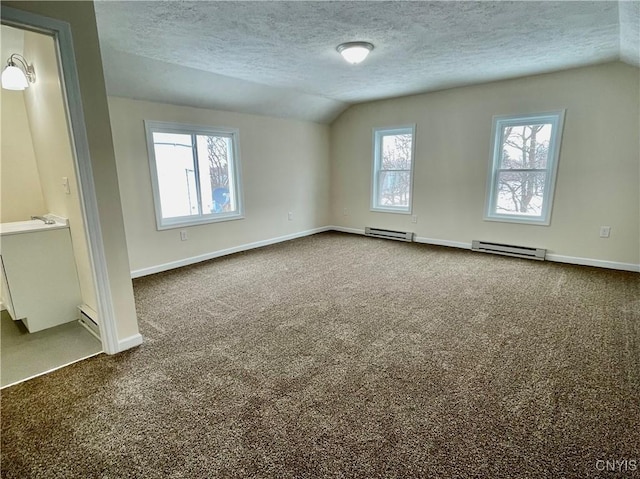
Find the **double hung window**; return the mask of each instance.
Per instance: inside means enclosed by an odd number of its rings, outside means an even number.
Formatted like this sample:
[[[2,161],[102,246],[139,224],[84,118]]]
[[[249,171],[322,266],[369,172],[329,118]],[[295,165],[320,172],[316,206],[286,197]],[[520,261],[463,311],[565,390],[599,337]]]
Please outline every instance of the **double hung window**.
[[[375,211],[407,213],[411,213],[414,154],[415,125],[400,127],[374,129],[374,149],[371,209]]]
[[[488,184],[485,219],[489,220],[548,225],[550,221],[563,122],[564,110],[550,113],[529,115],[494,117],[493,128],[493,142]]]

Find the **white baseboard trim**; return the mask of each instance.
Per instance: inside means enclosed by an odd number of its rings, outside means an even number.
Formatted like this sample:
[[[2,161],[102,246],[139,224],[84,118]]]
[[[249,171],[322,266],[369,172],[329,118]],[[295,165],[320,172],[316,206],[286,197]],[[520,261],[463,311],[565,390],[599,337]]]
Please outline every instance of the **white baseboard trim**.
[[[604,260],[593,259],[554,254],[546,254],[546,260],[548,261],[605,268],[619,270],[635,272],[640,272],[640,264],[615,262]],[[460,242],[415,236],[413,242],[458,248],[463,249],[470,250],[472,246],[471,243]],[[360,234],[364,234],[364,230],[357,229],[338,226],[331,226],[329,229],[342,232]]]
[[[132,348],[140,345],[143,341],[143,336],[139,333],[120,340],[118,340],[118,351],[116,352],[121,352]]]
[[[353,234],[364,235],[365,229],[353,228],[334,225],[329,225],[278,237],[241,245],[155,266],[131,271],[131,277],[136,278],[169,270],[228,255],[290,240],[327,231],[335,231]],[[611,269],[636,272],[640,272],[640,264],[625,263],[553,254],[547,254],[545,258],[549,261],[606,268]],[[414,242],[419,243],[458,248],[468,250],[472,249],[470,243],[415,236]],[[142,338],[137,342],[118,350],[123,350],[136,346],[142,342]]]
[[[325,226],[278,237],[241,245],[175,261],[154,266],[131,271],[131,277],[136,278],[165,271],[228,255],[290,240],[330,230],[334,228],[330,226]]]
[[[640,265],[636,264],[616,262],[586,258],[577,257],[553,254],[546,254],[546,260],[556,262],[597,267],[635,272],[640,272]]]
[[[471,243],[458,242],[449,240],[443,240],[431,238],[421,237],[414,237],[414,242],[441,246],[452,247],[470,250],[472,246]]]
[[[365,234],[365,230],[363,229],[351,228],[339,226],[332,226],[334,225],[327,227],[328,229],[329,230],[347,233],[364,235]]]

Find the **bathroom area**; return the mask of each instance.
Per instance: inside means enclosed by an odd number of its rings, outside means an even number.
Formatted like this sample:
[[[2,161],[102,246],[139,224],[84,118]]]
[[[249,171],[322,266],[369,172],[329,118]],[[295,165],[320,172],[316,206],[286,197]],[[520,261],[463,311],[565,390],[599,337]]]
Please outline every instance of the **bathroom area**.
[[[74,153],[58,61],[57,46],[52,36],[2,24],[1,28],[2,86],[0,93],[1,116],[0,191],[0,387],[5,387],[102,352],[96,292],[82,207],[81,192],[77,179]]]

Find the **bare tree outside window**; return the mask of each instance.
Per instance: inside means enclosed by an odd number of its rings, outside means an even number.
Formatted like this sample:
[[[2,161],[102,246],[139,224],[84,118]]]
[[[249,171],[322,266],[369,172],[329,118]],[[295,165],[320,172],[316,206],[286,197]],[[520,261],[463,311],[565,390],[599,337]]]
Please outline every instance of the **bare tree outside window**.
[[[212,196],[212,210],[217,213],[229,211],[232,209],[232,205],[229,187],[229,160],[230,148],[229,139],[224,137],[207,136],[207,153],[209,174]]]
[[[228,187],[229,180],[228,161],[229,148],[228,147],[228,139],[224,137],[207,136],[207,153],[209,165],[209,170],[211,185],[212,189],[223,187]]]
[[[498,188],[499,194],[496,207],[499,212],[528,215],[540,215],[543,203],[548,153],[551,130],[551,124],[537,124],[532,125],[506,126],[503,131],[503,136],[501,166],[498,178],[499,183]]]
[[[407,207],[409,203],[410,187],[412,136],[408,134],[385,136],[382,141],[382,167],[380,171],[379,198],[380,205],[387,206],[400,206]]]

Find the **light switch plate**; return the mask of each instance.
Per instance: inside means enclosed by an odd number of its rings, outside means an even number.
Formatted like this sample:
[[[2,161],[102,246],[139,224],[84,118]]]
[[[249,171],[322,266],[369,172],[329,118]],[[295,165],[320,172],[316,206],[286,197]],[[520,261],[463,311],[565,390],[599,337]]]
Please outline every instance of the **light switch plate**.
[[[70,185],[68,177],[62,177],[62,184],[65,194],[69,195],[70,193]]]

